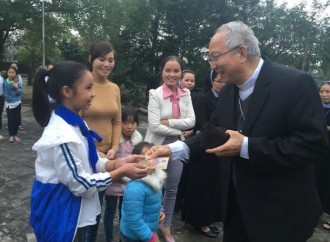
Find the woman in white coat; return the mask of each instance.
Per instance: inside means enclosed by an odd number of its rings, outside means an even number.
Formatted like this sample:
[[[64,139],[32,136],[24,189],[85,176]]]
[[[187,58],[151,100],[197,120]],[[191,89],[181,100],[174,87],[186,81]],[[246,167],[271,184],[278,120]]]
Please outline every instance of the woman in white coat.
[[[181,77],[182,62],[177,56],[168,56],[162,61],[161,68],[161,76],[163,83],[161,86],[156,89],[151,89],[149,92],[148,117],[148,129],[146,134],[145,141],[158,145],[171,143],[177,140],[183,140],[184,138],[181,131],[191,129],[195,125],[195,117],[189,90],[187,89],[181,89],[178,87],[178,83]],[[178,186],[182,171],[183,165],[180,160],[171,160],[168,165],[167,172],[167,179],[165,185],[165,192],[163,202],[165,213],[165,221],[159,227],[167,242],[171,242],[175,241],[171,233],[170,229],[175,203]]]

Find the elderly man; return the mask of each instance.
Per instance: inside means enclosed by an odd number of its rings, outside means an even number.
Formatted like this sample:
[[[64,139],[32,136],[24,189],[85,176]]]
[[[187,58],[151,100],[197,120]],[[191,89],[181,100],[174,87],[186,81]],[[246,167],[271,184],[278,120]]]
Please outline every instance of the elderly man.
[[[326,126],[320,98],[313,79],[306,73],[284,66],[273,63],[268,58],[261,58],[258,40],[251,29],[241,22],[231,22],[221,26],[212,38],[209,45],[209,61],[212,69],[220,73],[222,81],[226,83],[220,93],[217,107],[211,118],[212,124],[226,128],[230,138],[226,143],[220,146],[206,151],[217,155],[222,165],[223,193],[225,218],[224,219],[224,242],[302,242],[307,240],[312,234],[322,212],[317,191],[315,184],[313,163],[323,159],[328,159],[329,145],[327,139]],[[189,138],[183,142],[179,141],[167,146],[157,146],[151,149],[148,154],[151,158],[163,155],[171,155],[186,160],[197,152],[203,152],[200,147],[201,134]]]

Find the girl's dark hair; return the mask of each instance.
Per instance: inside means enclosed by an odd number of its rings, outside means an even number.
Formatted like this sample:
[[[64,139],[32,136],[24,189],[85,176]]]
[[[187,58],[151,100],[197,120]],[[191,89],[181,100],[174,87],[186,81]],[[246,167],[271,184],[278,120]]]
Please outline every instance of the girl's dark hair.
[[[7,79],[8,77],[8,70],[13,69],[15,72],[17,77],[17,69],[15,67],[11,66],[9,66],[7,70],[3,76],[4,79]]]
[[[9,70],[12,69],[15,71],[15,72],[17,76],[17,69],[15,67],[11,66],[9,66],[7,72],[7,74]],[[7,76],[8,78],[8,73]]]
[[[191,70],[184,70],[182,71],[181,80],[183,78],[186,73],[190,73],[194,75],[195,77],[195,72]]]
[[[150,149],[153,146],[155,146],[151,143],[145,142],[141,142],[136,145],[135,146],[133,149],[132,154],[139,154],[137,155],[141,154],[141,153],[143,149],[144,148],[146,147]]]
[[[64,62],[59,62],[49,71],[43,68],[38,71],[34,80],[33,86],[32,101],[32,108],[34,116],[37,122],[44,128],[48,123],[50,118],[53,105],[49,102],[49,97],[54,100],[54,105],[57,103],[61,103],[61,90],[63,86],[67,86],[70,88],[74,89],[84,73],[84,72],[89,70],[85,66],[79,63],[72,61],[62,61]]]
[[[114,58],[116,56],[116,52],[112,45],[109,43],[105,41],[97,41],[92,44],[89,51],[89,62],[88,60],[89,66],[91,72],[92,70],[93,61],[97,58],[101,57],[111,52],[115,53],[114,54]]]
[[[131,115],[133,117],[134,121],[138,124],[139,124],[138,115],[138,114],[137,110],[131,107],[123,107],[122,110],[122,121],[128,121],[128,119]]]
[[[181,70],[183,69],[183,65],[182,61],[179,57],[175,56],[170,56],[166,57],[162,60],[161,65],[161,74],[163,70],[165,65],[168,61],[177,61],[179,63]]]
[[[322,83],[321,84],[319,88],[319,91],[321,87],[325,85],[330,85],[330,81],[325,81]]]

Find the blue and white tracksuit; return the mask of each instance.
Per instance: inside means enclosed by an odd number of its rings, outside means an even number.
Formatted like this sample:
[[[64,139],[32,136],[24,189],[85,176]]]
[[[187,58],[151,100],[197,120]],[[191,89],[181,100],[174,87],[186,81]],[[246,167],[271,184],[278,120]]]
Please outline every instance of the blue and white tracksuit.
[[[31,210],[30,223],[34,230],[38,241],[73,241],[77,228],[95,224],[96,222],[96,217],[101,211],[98,194],[98,190],[104,190],[111,182],[111,178],[108,172],[105,171],[105,163],[107,159],[100,158],[96,165],[97,173],[93,173],[89,159],[87,139],[81,133],[79,127],[70,125],[57,115],[53,113],[50,120],[41,137],[33,146],[33,150],[37,151],[37,158],[35,163],[36,175],[32,190],[31,199]]]

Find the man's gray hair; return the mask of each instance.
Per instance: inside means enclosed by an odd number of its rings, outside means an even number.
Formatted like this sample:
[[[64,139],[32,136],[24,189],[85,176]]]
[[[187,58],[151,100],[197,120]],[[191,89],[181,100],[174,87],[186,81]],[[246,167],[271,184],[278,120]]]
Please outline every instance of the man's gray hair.
[[[259,44],[260,44],[254,33],[252,29],[240,21],[234,21],[221,25],[216,31],[216,33],[220,31],[225,29],[228,30],[228,31],[225,38],[226,38],[225,44],[231,49],[241,45],[245,45],[247,48],[248,53],[248,57],[254,58],[259,57],[261,56],[260,51]]]

